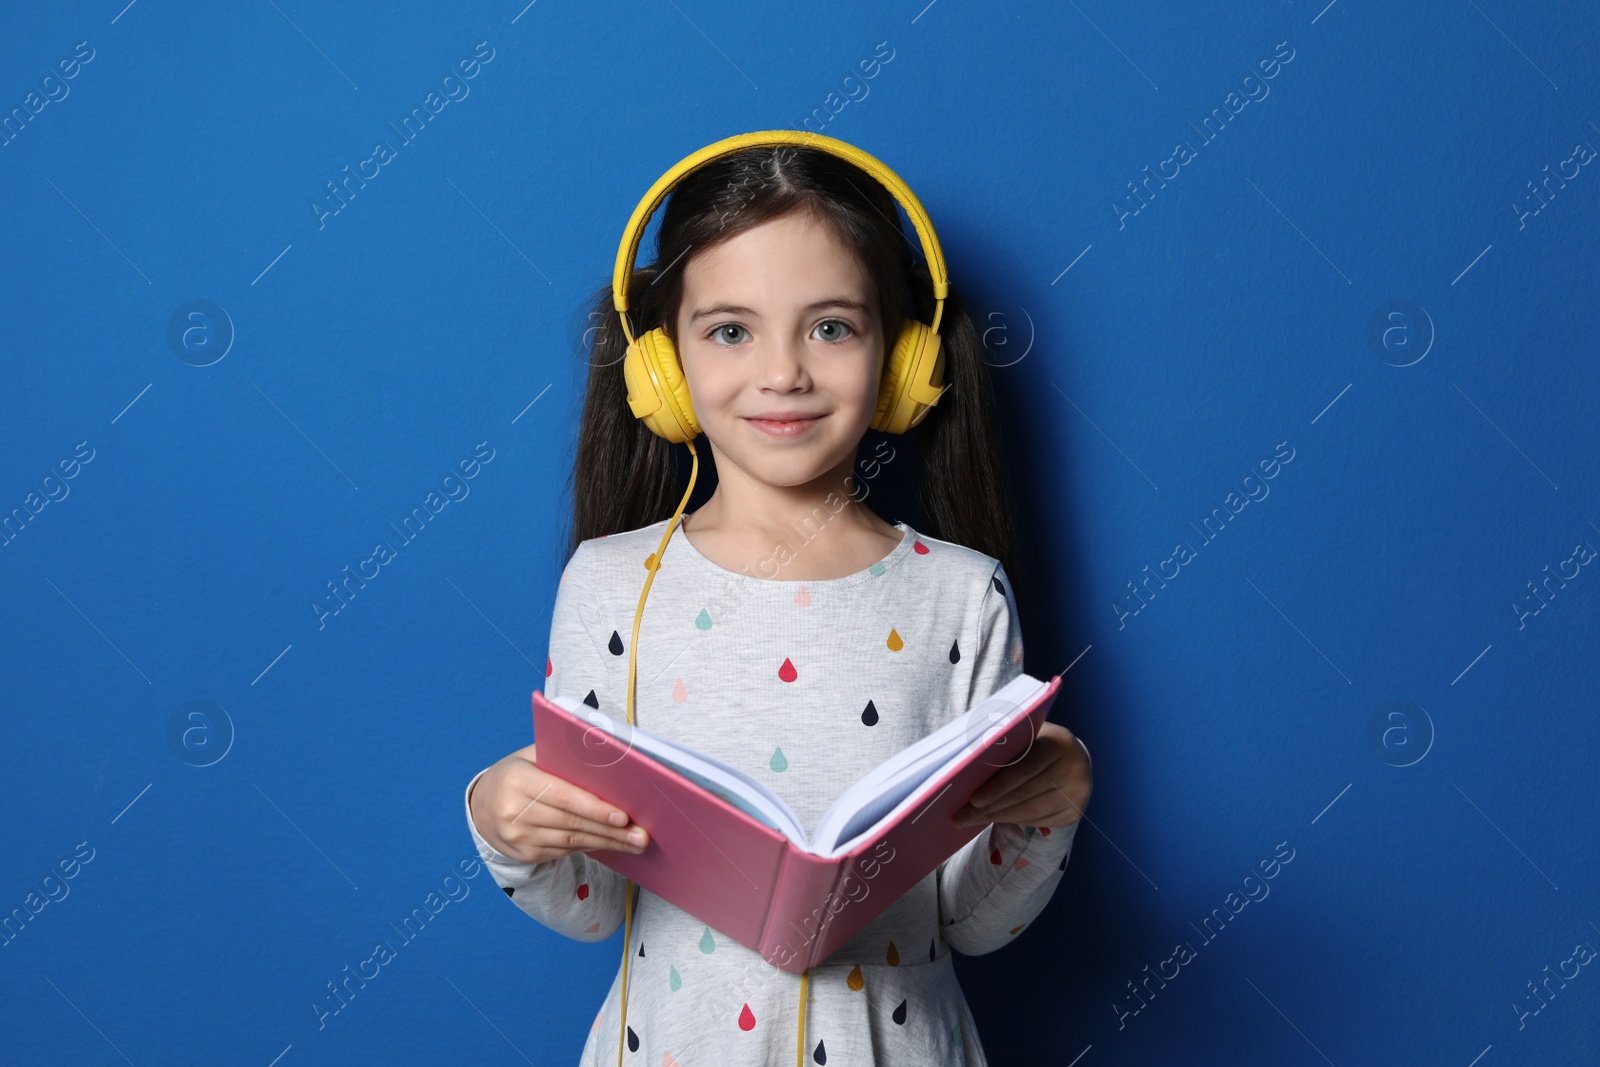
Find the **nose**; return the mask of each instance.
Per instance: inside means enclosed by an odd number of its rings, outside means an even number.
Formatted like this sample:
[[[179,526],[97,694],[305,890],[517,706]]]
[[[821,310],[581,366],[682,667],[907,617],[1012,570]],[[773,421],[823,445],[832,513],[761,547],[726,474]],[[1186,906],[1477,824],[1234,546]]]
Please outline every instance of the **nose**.
[[[806,355],[803,342],[788,335],[780,335],[761,348],[758,373],[762,387],[785,392],[809,385],[809,373],[806,363]]]

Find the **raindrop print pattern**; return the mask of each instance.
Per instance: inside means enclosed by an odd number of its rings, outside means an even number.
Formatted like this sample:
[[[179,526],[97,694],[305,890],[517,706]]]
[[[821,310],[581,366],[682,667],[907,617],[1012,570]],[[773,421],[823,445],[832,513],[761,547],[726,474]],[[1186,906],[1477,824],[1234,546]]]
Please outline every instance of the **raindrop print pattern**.
[[[643,574],[655,571],[639,636],[636,716],[641,725],[731,763],[763,781],[793,807],[808,831],[839,792],[867,771],[1021,673],[1022,642],[1008,580],[996,561],[958,545],[908,535],[886,559],[841,580],[769,581],[725,570],[670,545],[659,568],[654,557],[666,523],[584,542],[561,576],[543,678],[546,692],[616,714],[625,706],[629,645]],[[948,951],[990,952],[1018,937],[1048,903],[1067,867],[1075,829],[992,824],[858,932],[847,947],[811,970],[805,1032],[805,1061],[899,1067],[975,1067],[984,1055],[959,1024],[961,996]],[[684,1063],[751,1062],[788,1043],[786,1062],[795,1055],[799,977],[779,970],[705,922],[636,886],[624,1051],[629,1064],[676,1067]],[[622,925],[624,880],[601,861],[607,850],[579,851],[543,864],[523,864],[495,852],[472,828],[487,867],[518,909],[564,936],[611,945]],[[616,1060],[620,1010],[614,987],[594,1019],[581,1063],[596,1067]],[[887,1028],[874,1034],[839,1024],[864,1012]],[[649,827],[648,812],[628,813]]]

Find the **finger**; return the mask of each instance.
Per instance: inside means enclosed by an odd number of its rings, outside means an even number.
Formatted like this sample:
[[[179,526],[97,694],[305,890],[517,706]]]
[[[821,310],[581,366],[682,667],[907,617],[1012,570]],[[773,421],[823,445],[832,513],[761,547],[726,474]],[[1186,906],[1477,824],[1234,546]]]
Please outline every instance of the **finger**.
[[[1071,825],[1084,816],[1083,807],[1087,802],[1087,793],[1081,788],[1076,786],[1065,788],[1053,781],[1044,792],[1016,803],[1008,803],[1002,808],[991,808],[982,816],[992,822],[1010,822],[1028,824]]]
[[[988,761],[999,769],[996,773],[1004,773],[1022,765],[1032,751],[1038,736],[1042,736],[1044,730],[1037,735],[1031,732],[1026,737],[1025,744],[1018,746],[1012,746],[1003,742],[996,745],[990,753],[998,759]],[[1045,723],[1046,729],[1054,724]]]
[[[592,793],[565,780],[538,769],[535,762],[534,766],[538,774],[557,784],[557,788],[564,791],[556,794],[562,798],[561,805],[570,809],[580,810],[585,816],[595,821],[608,823],[614,827],[628,827],[630,819],[624,811]],[[529,746],[525,751],[528,759],[533,762],[534,746]]]
[[[1054,744],[1054,735],[1067,733],[1065,728],[1046,722],[1036,736],[1030,735],[1026,749],[1002,763],[974,793],[968,802],[978,806],[990,805],[1049,771],[1049,766],[1059,759],[1044,752],[1034,753],[1035,742],[1049,735],[1049,743]]]
[[[1067,826],[1077,822],[1082,812],[1064,803],[1058,795],[1052,802],[1051,795],[1042,795],[1020,805],[996,812],[984,820],[989,823],[1009,823],[1025,826]]]
[[[626,814],[594,794],[547,772],[539,772],[545,782],[530,799],[524,813],[515,820],[532,826],[550,828],[568,835],[581,833],[604,842],[606,848],[630,849],[648,843],[648,836],[641,827],[630,823]],[[636,832],[644,835],[641,840],[635,836]],[[592,845],[566,847],[597,847]]]
[[[1033,776],[1033,772],[1019,765],[1009,765],[997,771],[975,789],[968,799],[968,805],[974,807],[989,805],[1009,794]]]
[[[542,798],[544,802],[574,812],[595,823],[608,824],[612,827],[628,827],[629,815],[618,807],[575,784],[540,769],[535,764],[533,777],[529,784],[533,791],[531,795],[536,799]]]
[[[1001,803],[1008,803],[1035,795],[1048,787],[1048,768],[1026,769],[1019,767],[994,775],[969,798],[969,806],[975,809],[991,809]]]
[[[1018,776],[1001,773],[995,775],[973,792],[968,801],[970,807],[979,808],[988,806],[1012,793],[1023,782]]]
[[[984,804],[970,804],[956,813],[958,818],[973,822],[1020,821],[1010,817],[1038,798],[1052,793],[1053,789],[1044,775],[1038,775]],[[1037,804],[1031,810],[1037,811]]]
[[[541,803],[525,821],[529,825],[526,840],[531,844],[547,847],[586,851],[599,848],[638,853],[643,851],[651,840],[642,826],[632,825],[626,828],[617,828],[585,818],[572,811]]]
[[[647,845],[617,840],[608,833],[596,833],[580,829],[572,830],[546,826],[538,828],[530,838],[528,846],[588,852],[599,850],[609,850],[637,854],[643,852]]]
[[[989,822],[1009,822],[1023,824],[1070,824],[1082,816],[1082,805],[1073,798],[1072,794],[1055,783],[1047,781],[1041,791],[1030,795],[1019,792],[999,803],[980,810],[975,817],[979,820]]]

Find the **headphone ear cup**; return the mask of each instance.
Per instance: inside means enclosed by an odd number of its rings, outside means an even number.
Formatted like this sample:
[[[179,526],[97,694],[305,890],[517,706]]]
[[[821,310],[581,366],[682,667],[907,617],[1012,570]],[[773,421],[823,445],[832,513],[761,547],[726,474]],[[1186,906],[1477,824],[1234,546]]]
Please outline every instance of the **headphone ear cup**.
[[[682,443],[695,439],[702,432],[694,412],[687,385],[674,345],[661,328],[655,328],[637,338],[630,344],[624,360],[624,373],[630,409],[654,433],[673,443]]]
[[[943,390],[944,359],[940,336],[924,323],[908,319],[902,326],[888,361],[871,427],[886,433],[903,433],[920,423],[937,402]]]

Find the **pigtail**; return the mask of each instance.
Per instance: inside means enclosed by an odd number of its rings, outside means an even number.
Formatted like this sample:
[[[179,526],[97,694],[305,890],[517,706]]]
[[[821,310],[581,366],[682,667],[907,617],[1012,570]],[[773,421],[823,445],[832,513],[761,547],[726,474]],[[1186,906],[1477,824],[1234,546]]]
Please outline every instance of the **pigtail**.
[[[643,527],[671,516],[681,498],[682,486],[676,472],[674,445],[653,433],[629,408],[623,368],[628,342],[614,304],[609,284],[594,295],[584,333],[578,344],[587,380],[573,467],[567,485],[572,501],[572,519],[567,538],[567,559],[583,540]],[[655,269],[645,268],[634,272],[629,295],[630,325],[636,336],[645,331],[638,324],[660,321],[649,288]]]
[[[922,460],[916,493],[922,505],[924,529],[930,536],[969,547],[998,559],[1016,588],[1027,588],[1016,549],[1012,507],[1005,477],[1007,467],[1001,445],[991,379],[979,333],[954,282],[949,288],[940,325],[946,391],[936,406],[911,433],[918,434]],[[917,263],[913,288],[919,319],[931,321],[934,303],[927,268]]]

